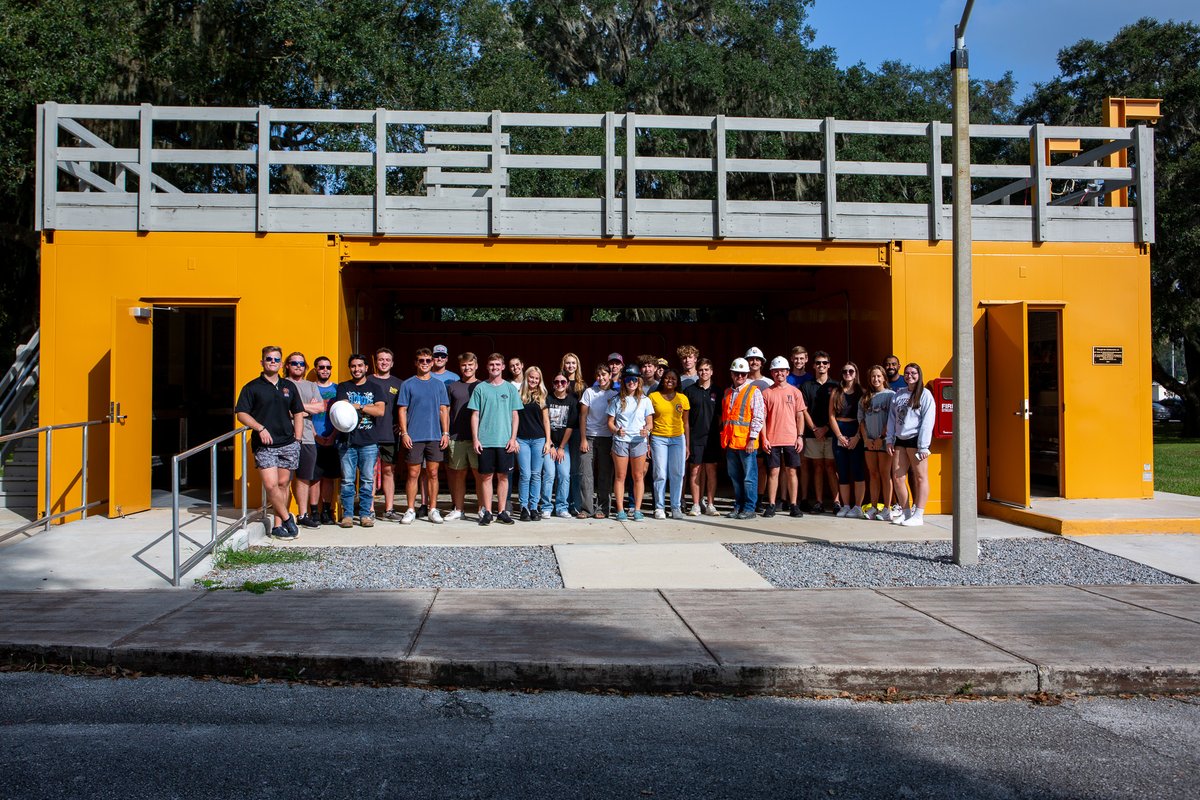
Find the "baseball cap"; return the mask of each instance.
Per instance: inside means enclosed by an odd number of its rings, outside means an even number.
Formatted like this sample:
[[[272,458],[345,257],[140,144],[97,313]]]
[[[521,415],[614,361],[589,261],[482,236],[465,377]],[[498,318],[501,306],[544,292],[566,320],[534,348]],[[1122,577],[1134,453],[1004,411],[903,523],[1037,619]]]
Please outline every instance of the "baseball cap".
[[[774,357],[770,364],[770,370],[781,369],[790,369],[790,364],[787,359],[781,356]]]
[[[640,378],[641,374],[637,367],[632,365],[623,369],[623,378]]]
[[[730,365],[730,371],[732,372],[749,373],[749,367],[747,361],[743,358],[735,358]]]
[[[668,367],[669,363],[667,359],[661,357],[656,360],[657,366]]]
[[[623,364],[624,360],[620,353],[614,352],[609,354],[607,361],[610,362],[616,361]]]
[[[744,357],[748,359],[753,357],[765,360],[765,357],[763,351],[757,347],[750,347],[747,351]]]
[[[435,355],[448,355],[448,350],[446,346],[441,344],[438,344],[433,347],[432,352]]]

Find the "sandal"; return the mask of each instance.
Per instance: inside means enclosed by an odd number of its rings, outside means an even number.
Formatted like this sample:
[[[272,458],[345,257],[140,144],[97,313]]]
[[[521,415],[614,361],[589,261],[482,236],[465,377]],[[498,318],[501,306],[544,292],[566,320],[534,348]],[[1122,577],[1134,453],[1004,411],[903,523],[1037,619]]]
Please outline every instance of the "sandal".
[[[595,519],[607,519],[607,515],[601,512],[596,512],[593,517]]]
[[[585,512],[581,511],[575,514],[575,518],[580,519],[588,519],[589,515]]]

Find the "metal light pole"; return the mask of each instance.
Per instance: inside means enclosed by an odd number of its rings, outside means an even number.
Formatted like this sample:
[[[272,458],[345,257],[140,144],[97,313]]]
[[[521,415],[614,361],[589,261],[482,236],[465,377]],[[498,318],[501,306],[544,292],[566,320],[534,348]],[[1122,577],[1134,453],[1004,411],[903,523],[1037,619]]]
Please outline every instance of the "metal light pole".
[[[950,63],[953,75],[953,319],[953,376],[955,393],[953,419],[955,434],[953,438],[953,562],[962,565],[977,565],[979,558],[978,535],[978,507],[974,353],[974,306],[972,282],[972,255],[968,56],[965,44],[965,33],[974,0],[967,0],[960,22],[955,28],[955,44]]]

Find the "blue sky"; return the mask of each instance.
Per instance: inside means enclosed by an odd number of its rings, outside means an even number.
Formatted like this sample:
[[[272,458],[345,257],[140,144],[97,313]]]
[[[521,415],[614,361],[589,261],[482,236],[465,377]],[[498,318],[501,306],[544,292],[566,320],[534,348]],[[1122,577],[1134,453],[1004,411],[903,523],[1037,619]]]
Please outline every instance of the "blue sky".
[[[971,77],[998,78],[1010,69],[1018,83],[1016,99],[1021,100],[1032,90],[1034,82],[1045,82],[1057,73],[1056,56],[1060,49],[1085,37],[1106,42],[1122,27],[1144,16],[1164,20],[1200,22],[1199,0],[983,0],[976,0],[969,22],[966,39]],[[953,31],[965,5],[965,0],[816,0],[808,21],[817,33],[816,44],[835,47],[842,67],[861,61],[873,69],[886,60],[899,60],[925,69],[946,63],[953,45]]]

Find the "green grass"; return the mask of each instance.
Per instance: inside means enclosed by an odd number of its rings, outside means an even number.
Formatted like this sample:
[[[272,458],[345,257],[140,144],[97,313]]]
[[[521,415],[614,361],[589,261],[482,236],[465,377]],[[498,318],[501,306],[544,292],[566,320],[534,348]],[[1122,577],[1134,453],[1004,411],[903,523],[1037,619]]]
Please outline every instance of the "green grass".
[[[287,590],[293,588],[293,582],[281,578],[273,578],[263,581],[245,581],[240,584],[225,585],[222,581],[214,579],[196,579],[197,585],[209,591],[226,590],[243,591],[258,594],[263,594],[274,589]]]
[[[1155,469],[1155,490],[1195,496],[1200,496],[1200,438],[1181,438],[1176,435],[1165,436],[1156,431],[1154,447]]]
[[[305,551],[290,549],[283,549],[267,547],[258,547],[244,550],[222,549],[217,552],[213,564],[214,568],[220,570],[226,570],[252,566],[291,563],[318,560],[319,556]]]

